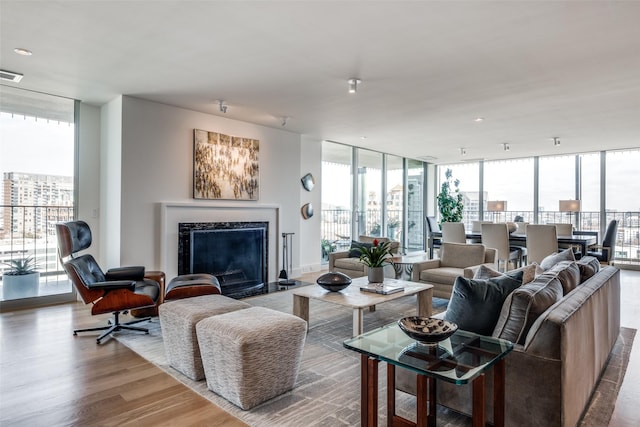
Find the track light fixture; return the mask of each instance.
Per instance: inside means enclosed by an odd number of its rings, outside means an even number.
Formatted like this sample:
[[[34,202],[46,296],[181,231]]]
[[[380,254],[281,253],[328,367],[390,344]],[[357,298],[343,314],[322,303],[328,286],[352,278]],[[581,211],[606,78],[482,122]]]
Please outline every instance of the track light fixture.
[[[218,100],[220,112],[225,113],[227,113],[228,105],[227,106],[223,100]]]
[[[281,126],[283,126],[283,127],[287,125],[287,120],[288,122],[289,117],[285,116],[283,117],[282,118]]]
[[[356,93],[357,91],[357,87],[361,82],[361,80],[356,78],[352,78],[348,80],[349,90],[348,88],[349,93]]]
[[[553,140],[554,146],[559,146],[561,144],[559,138],[557,137],[553,137]]]
[[[460,150],[460,154],[464,156],[465,155],[467,154],[466,149],[467,148],[462,148],[462,147],[458,150]]]
[[[505,151],[509,151],[510,149],[510,145],[507,143],[502,143],[503,149]]]

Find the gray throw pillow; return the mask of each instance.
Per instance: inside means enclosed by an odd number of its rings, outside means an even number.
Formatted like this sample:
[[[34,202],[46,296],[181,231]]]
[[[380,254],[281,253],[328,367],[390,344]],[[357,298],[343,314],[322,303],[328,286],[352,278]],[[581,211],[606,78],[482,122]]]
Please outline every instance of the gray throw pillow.
[[[522,284],[523,271],[512,274],[508,273],[499,277],[487,279],[468,279],[460,276],[456,278],[451,297],[444,319],[457,324],[458,328],[483,335],[491,335],[499,318],[503,303],[507,296]]]
[[[524,344],[528,333],[531,326],[540,315],[563,297],[563,289],[560,281],[555,274],[545,272],[537,277],[534,281],[520,287],[510,294],[506,299],[492,335],[515,343]]]
[[[573,290],[581,283],[580,278],[580,270],[576,262],[570,261],[563,261],[558,263],[553,267],[544,273],[555,274],[558,279],[559,279],[563,289],[563,295],[567,294]]]
[[[579,268],[580,272],[580,283],[582,283],[590,278],[596,274],[600,269],[600,264],[597,258],[590,256],[585,256],[576,262]]]
[[[359,249],[360,248],[370,248],[374,245],[371,243],[365,243],[354,241],[352,241],[348,256],[351,258],[360,258],[360,257],[362,253]]]
[[[536,263],[532,263],[520,268],[508,271],[509,274],[516,273],[521,271],[523,272],[522,283],[523,285],[530,282],[534,280],[536,276],[538,266]],[[504,273],[493,269],[482,263],[476,271],[474,275],[473,279],[487,279],[495,277],[499,277],[506,273]]]
[[[572,249],[567,249],[558,253],[554,253],[544,258],[540,264],[540,267],[544,270],[548,270],[558,263],[562,261],[575,261],[575,257]]]

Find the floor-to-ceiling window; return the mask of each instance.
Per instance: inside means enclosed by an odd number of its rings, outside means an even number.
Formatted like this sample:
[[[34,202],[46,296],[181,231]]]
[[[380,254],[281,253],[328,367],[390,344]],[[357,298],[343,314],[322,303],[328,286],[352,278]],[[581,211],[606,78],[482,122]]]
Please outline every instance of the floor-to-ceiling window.
[[[486,198],[484,202],[484,219],[494,221],[513,221],[517,218],[523,222],[533,222],[533,201],[532,194],[534,186],[534,171],[533,158],[493,161],[485,161],[483,167],[484,174],[483,189]],[[499,201],[505,203],[492,204],[501,208],[498,212],[488,209],[487,201]]]
[[[406,244],[407,252],[419,251],[424,248],[425,231],[424,228],[425,224],[424,203],[425,192],[424,183],[424,163],[420,161],[412,159],[407,159],[407,223]]]
[[[438,165],[438,174],[441,181],[446,170],[451,169],[454,178],[460,180],[460,188],[465,194],[465,225],[469,225],[469,218],[478,204],[469,195],[482,189],[484,218],[497,221],[512,220],[519,215],[525,222],[538,223],[572,223],[575,230],[586,232],[599,232],[599,243],[601,243],[608,224],[615,218],[619,223],[615,249],[615,262],[640,262],[640,200],[637,196],[640,192],[640,184],[637,166],[640,162],[640,149],[617,150],[556,156],[544,156],[503,161],[487,161],[470,164]],[[487,203],[492,200],[507,201],[505,212],[488,210]],[[480,182],[474,179],[481,166],[483,172]]]
[[[350,247],[353,212],[352,205],[352,184],[353,179],[352,162],[352,147],[340,144],[324,141],[322,147],[322,202],[321,219],[322,241],[322,255],[325,263],[328,259],[328,253]]]
[[[386,211],[386,236],[396,241],[402,241],[405,227],[404,220],[404,214],[405,208],[404,197],[405,193],[403,184],[404,174],[403,158],[391,155],[386,155],[386,195],[385,199]]]
[[[445,174],[447,169],[452,170],[452,178],[459,181],[459,189],[463,196],[463,202],[464,206],[463,213],[463,219],[466,229],[471,230],[472,222],[480,219],[480,205],[481,201],[479,189],[480,185],[479,178],[479,163],[475,162],[471,163],[464,163],[452,165],[444,165],[439,167],[438,190],[439,194],[441,184],[445,179]]]
[[[605,219],[601,226],[602,231],[614,219],[618,219],[618,229],[615,250],[615,257],[620,260],[640,259],[640,182],[638,173],[640,162],[640,149],[635,150],[611,151],[606,153],[606,210]]]
[[[345,249],[361,235],[387,237],[400,242],[400,251],[404,253],[423,250],[424,246],[424,166],[423,162],[328,141],[324,141],[322,147],[322,202],[321,225],[323,259],[326,261],[330,252]]]
[[[356,156],[357,186],[355,207],[356,215],[356,225],[357,235],[381,236],[385,236],[386,232],[383,229],[383,215],[382,217],[383,203],[382,172],[382,153],[361,149],[356,149]]]
[[[567,155],[565,156],[552,156],[539,158],[539,176],[538,211],[539,209],[538,223],[567,223],[572,222],[573,212],[561,212],[560,200],[572,200],[576,199],[576,155]]]
[[[0,86],[0,168],[3,184],[0,194],[0,262],[2,302],[20,301],[27,305],[33,304],[35,299],[42,301],[56,301],[73,298],[71,285],[58,262],[55,222],[71,220],[74,215],[74,167],[75,139],[74,100],[4,86]],[[33,267],[31,274],[16,274],[25,263]],[[28,286],[14,284],[27,280]]]
[[[576,228],[581,230],[600,231],[600,211],[601,189],[601,153],[587,153],[579,155],[580,167],[580,178],[579,182],[580,190],[581,209],[578,215],[578,219],[576,222]]]

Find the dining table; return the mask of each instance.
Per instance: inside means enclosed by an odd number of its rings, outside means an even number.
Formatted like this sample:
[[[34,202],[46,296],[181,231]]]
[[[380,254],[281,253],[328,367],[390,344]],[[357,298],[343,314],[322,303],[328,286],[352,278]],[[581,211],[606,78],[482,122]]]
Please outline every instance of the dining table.
[[[563,236],[558,234],[557,238],[558,244],[574,246],[579,247],[582,255],[586,254],[588,246],[597,245],[597,232],[592,232],[577,231],[570,235]],[[510,244],[524,246],[526,245],[526,234],[518,233],[510,233],[509,238]],[[433,258],[433,240],[442,238],[442,231],[432,232],[428,242],[428,250],[431,258]],[[466,238],[468,242],[481,242],[482,238],[481,232],[466,232]]]

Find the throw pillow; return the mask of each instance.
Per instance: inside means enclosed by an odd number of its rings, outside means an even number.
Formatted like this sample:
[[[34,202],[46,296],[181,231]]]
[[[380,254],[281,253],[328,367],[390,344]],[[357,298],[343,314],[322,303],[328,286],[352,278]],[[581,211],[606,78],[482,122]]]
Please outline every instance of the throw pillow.
[[[550,307],[563,297],[563,288],[558,278],[553,274],[549,274],[545,272],[539,276],[532,282],[517,289],[506,298],[492,336],[524,345],[529,330],[537,318]]]
[[[576,261],[580,271],[580,283],[582,283],[590,278],[596,274],[600,269],[600,264],[597,258],[590,256],[584,256],[580,260]]]
[[[514,272],[516,274],[522,271],[523,272],[522,279],[522,283],[523,285],[532,281],[533,281],[536,276],[536,270],[537,264],[533,263],[520,268],[508,271],[505,273],[500,272],[489,267],[484,264],[480,265],[478,269],[477,269],[473,278],[476,279],[487,279],[495,277],[499,277],[505,274],[513,276]]]
[[[372,243],[365,243],[354,241],[352,241],[348,256],[351,258],[358,258],[361,256],[361,252],[358,248],[370,248],[373,246]]]
[[[453,322],[461,329],[484,335],[490,335],[493,331],[500,314],[503,303],[507,296],[521,285],[523,272],[518,272],[512,276],[508,275],[486,279],[468,279],[460,276],[456,278],[451,297],[444,319]]]
[[[580,271],[578,265],[573,261],[563,261],[558,263],[550,269],[546,271],[546,273],[553,274],[559,279],[563,289],[563,295],[567,294],[577,287],[580,283]]]
[[[558,253],[554,253],[544,258],[540,264],[540,267],[544,270],[548,270],[558,263],[562,261],[575,261],[575,257],[572,249],[567,249]]]

